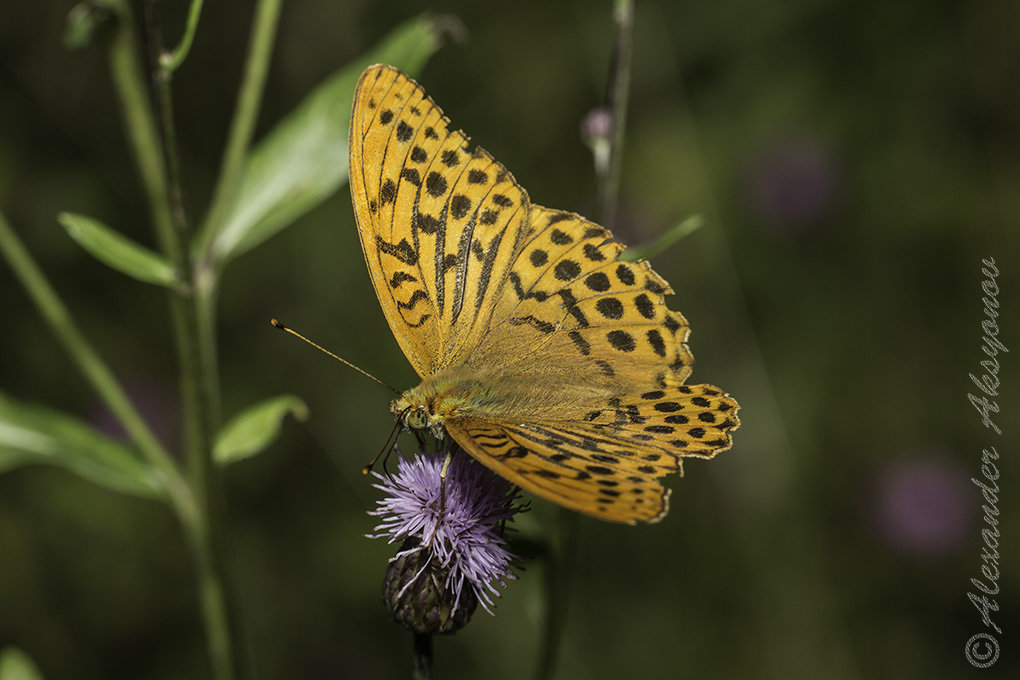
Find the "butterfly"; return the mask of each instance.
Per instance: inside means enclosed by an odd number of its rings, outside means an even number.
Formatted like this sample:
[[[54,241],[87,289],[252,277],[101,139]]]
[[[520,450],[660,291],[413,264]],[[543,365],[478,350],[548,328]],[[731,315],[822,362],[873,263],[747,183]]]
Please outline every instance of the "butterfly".
[[[573,213],[532,204],[526,191],[498,161],[455,129],[419,84],[393,66],[375,65],[364,71],[356,87],[349,138],[349,181],[365,263],[386,320],[402,351],[422,381],[390,404],[401,426],[452,439],[473,458],[520,487],[560,505],[605,520],[628,523],[659,521],[668,512],[669,491],[657,479],[681,471],[683,456],[709,458],[731,446],[731,433],[739,426],[737,401],[713,385],[685,385],[694,360],[687,346],[689,325],[682,315],[667,308],[663,296],[673,291],[645,260],[629,263],[617,259],[624,248],[607,229]]]

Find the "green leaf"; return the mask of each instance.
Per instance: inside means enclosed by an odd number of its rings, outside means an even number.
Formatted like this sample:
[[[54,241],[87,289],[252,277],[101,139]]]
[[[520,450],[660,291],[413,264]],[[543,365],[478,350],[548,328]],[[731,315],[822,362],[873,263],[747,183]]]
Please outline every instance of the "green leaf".
[[[703,226],[704,220],[701,215],[694,215],[684,220],[662,235],[654,242],[646,245],[627,248],[619,257],[620,261],[632,262],[642,259],[648,259],[657,255],[673,245],[686,236]]]
[[[298,420],[305,420],[308,415],[308,408],[301,399],[292,395],[281,395],[258,403],[248,408],[233,418],[219,433],[214,450],[214,458],[219,464],[224,465],[249,458],[262,451],[277,437],[284,417],[290,412]]]
[[[0,651],[0,680],[42,680],[43,677],[36,665],[26,653],[15,647],[7,647]]]
[[[0,472],[32,464],[48,464],[62,467],[96,484],[124,493],[150,498],[162,497],[163,490],[153,470],[129,448],[96,431],[78,419],[44,407],[20,403],[0,393]]]
[[[105,37],[112,31],[116,24],[117,16],[116,12],[109,2],[102,0],[84,0],[71,9],[66,20],[64,34],[64,44],[67,49],[72,51],[85,49],[95,42],[97,38]]]
[[[374,63],[388,63],[410,73],[417,73],[440,45],[444,28],[440,20],[419,17],[404,24],[391,33],[371,52],[336,72],[314,90],[252,150],[243,169],[236,201],[214,238],[211,247],[213,259],[218,262],[228,261],[268,239],[327,198],[346,182],[348,173],[348,132],[354,88],[363,70]]]
[[[72,238],[96,258],[113,268],[138,280],[148,283],[172,287],[178,283],[172,267],[165,258],[125,237],[96,220],[86,216],[62,212],[57,219]]]

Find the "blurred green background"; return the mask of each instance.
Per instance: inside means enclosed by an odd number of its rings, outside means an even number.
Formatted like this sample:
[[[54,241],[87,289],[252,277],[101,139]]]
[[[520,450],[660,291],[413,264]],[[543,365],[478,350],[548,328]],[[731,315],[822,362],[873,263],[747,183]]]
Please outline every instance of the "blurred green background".
[[[616,235],[629,244],[649,241],[691,213],[704,214],[707,225],[653,261],[677,292],[671,303],[691,320],[696,381],[715,382],[740,399],[743,423],[732,450],[673,479],[672,513],[655,526],[623,527],[582,519],[558,678],[976,678],[963,656],[964,641],[985,628],[966,595],[980,571],[980,451],[994,444],[1001,455],[1001,659],[984,677],[1019,677],[1020,577],[1017,445],[1020,236],[1020,4],[1001,0],[980,3],[824,0],[679,2],[637,1],[631,106]],[[389,621],[379,597],[389,546],[365,539],[375,492],[359,471],[392,426],[385,390],[268,327],[278,317],[394,385],[416,382],[382,318],[363,264],[346,187],[287,230],[231,265],[223,282],[219,328],[225,413],[283,391],[302,395],[313,413],[307,424],[289,423],[271,449],[227,472],[230,550],[252,658],[262,678],[391,678],[409,675],[411,635]],[[180,439],[175,361],[165,292],[127,279],[98,263],[69,239],[54,218],[60,209],[94,215],[140,242],[155,245],[101,50],[67,53],[60,41],[70,2],[0,4],[0,207],[46,270],[80,324],[168,443]],[[163,506],[104,491],[56,468],[31,467],[0,475],[0,646],[15,644],[33,656],[47,678],[200,678],[208,675],[191,563],[174,517]],[[438,2],[430,10],[459,17],[466,35],[442,48],[418,78],[454,122],[510,168],[537,203],[592,214],[594,180],[590,154],[580,140],[579,122],[602,99],[613,33],[610,2],[520,0],[514,3]],[[187,204],[196,216],[206,207],[233,106],[251,18],[249,3],[207,3],[192,53],[174,82]],[[268,131],[315,85],[421,9],[417,2],[294,0],[285,4],[258,130]],[[53,405],[115,432],[113,421],[55,340],[6,266],[0,266],[0,389],[17,399]],[[436,641],[437,678],[521,678],[533,673],[543,607],[543,562],[533,560],[504,594],[494,618],[480,612],[463,632]],[[1000,438],[985,429],[966,398],[981,357],[981,257],[999,263],[1003,342]],[[555,509],[538,500],[521,523],[523,536],[544,541],[556,519]],[[176,42],[186,2],[163,2],[167,41]]]

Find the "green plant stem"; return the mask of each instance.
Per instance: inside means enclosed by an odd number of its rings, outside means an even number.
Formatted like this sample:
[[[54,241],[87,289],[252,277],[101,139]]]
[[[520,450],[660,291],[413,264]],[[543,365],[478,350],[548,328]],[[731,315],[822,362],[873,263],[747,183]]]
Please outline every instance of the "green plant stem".
[[[197,251],[203,255],[199,267],[211,266],[207,262],[210,256],[209,248],[237,194],[244,162],[252,139],[277,29],[279,13],[282,0],[259,0],[255,14],[247,61],[227,144],[211,206],[198,236]]]
[[[185,60],[191,47],[197,28],[204,0],[192,0],[189,10],[184,34],[178,46],[172,52],[162,52],[159,56],[159,64],[164,73],[168,75],[174,72]]]
[[[599,195],[597,222],[611,227],[615,217],[619,192],[630,82],[632,50],[633,0],[615,0],[613,18],[617,28],[615,41],[611,60],[605,107],[611,112],[611,133],[607,174],[599,176],[598,197]]]
[[[110,44],[111,67],[136,161],[148,196],[152,218],[162,250],[172,262],[180,279],[186,283],[182,290],[169,295],[180,367],[184,410],[186,452],[197,513],[180,519],[195,561],[208,648],[214,677],[218,680],[231,680],[244,677],[237,655],[239,635],[227,586],[227,572],[223,555],[223,526],[222,497],[212,456],[219,416],[219,398],[215,370],[215,350],[210,329],[203,327],[211,324],[196,296],[196,279],[176,169],[172,109],[169,94],[169,74],[153,64],[156,75],[153,82],[159,125],[151,110],[129,8],[121,1],[119,29]],[[149,43],[157,57],[160,45],[153,5],[146,6]]]
[[[554,677],[561,646],[569,605],[577,547],[578,523],[577,512],[559,507],[555,526],[556,530],[551,548],[548,553],[544,583],[546,609],[544,614],[541,639],[535,676],[537,680],[548,680]]]
[[[163,252],[168,254],[175,250],[174,245],[176,238],[174,234],[165,175],[163,158],[155,123],[150,110],[148,93],[138,57],[138,49],[133,28],[133,20],[127,3],[123,0],[117,0],[111,5],[117,12],[119,17],[118,26],[109,43],[108,56],[115,87],[118,94],[130,142],[146,193],[156,234]]]
[[[431,634],[414,633],[414,655],[413,680],[431,680],[432,676],[433,654],[433,640]]]
[[[41,314],[82,372],[121,424],[146,460],[161,474],[171,502],[180,515],[194,518],[195,513],[194,500],[190,490],[170,456],[137,411],[108,367],[77,328],[69,312],[4,217],[0,213],[0,248],[12,269],[38,308]]]

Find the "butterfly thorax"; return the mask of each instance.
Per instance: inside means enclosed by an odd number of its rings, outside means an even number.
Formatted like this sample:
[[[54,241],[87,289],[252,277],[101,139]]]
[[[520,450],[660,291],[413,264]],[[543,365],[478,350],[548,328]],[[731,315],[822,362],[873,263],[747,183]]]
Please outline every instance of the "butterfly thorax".
[[[496,385],[479,379],[463,369],[455,369],[441,372],[424,380],[416,387],[408,390],[391,403],[390,409],[401,421],[404,426],[416,430],[430,430],[435,437],[442,439],[445,433],[443,423],[449,419],[474,416],[490,411],[491,407],[505,401],[505,397]]]

